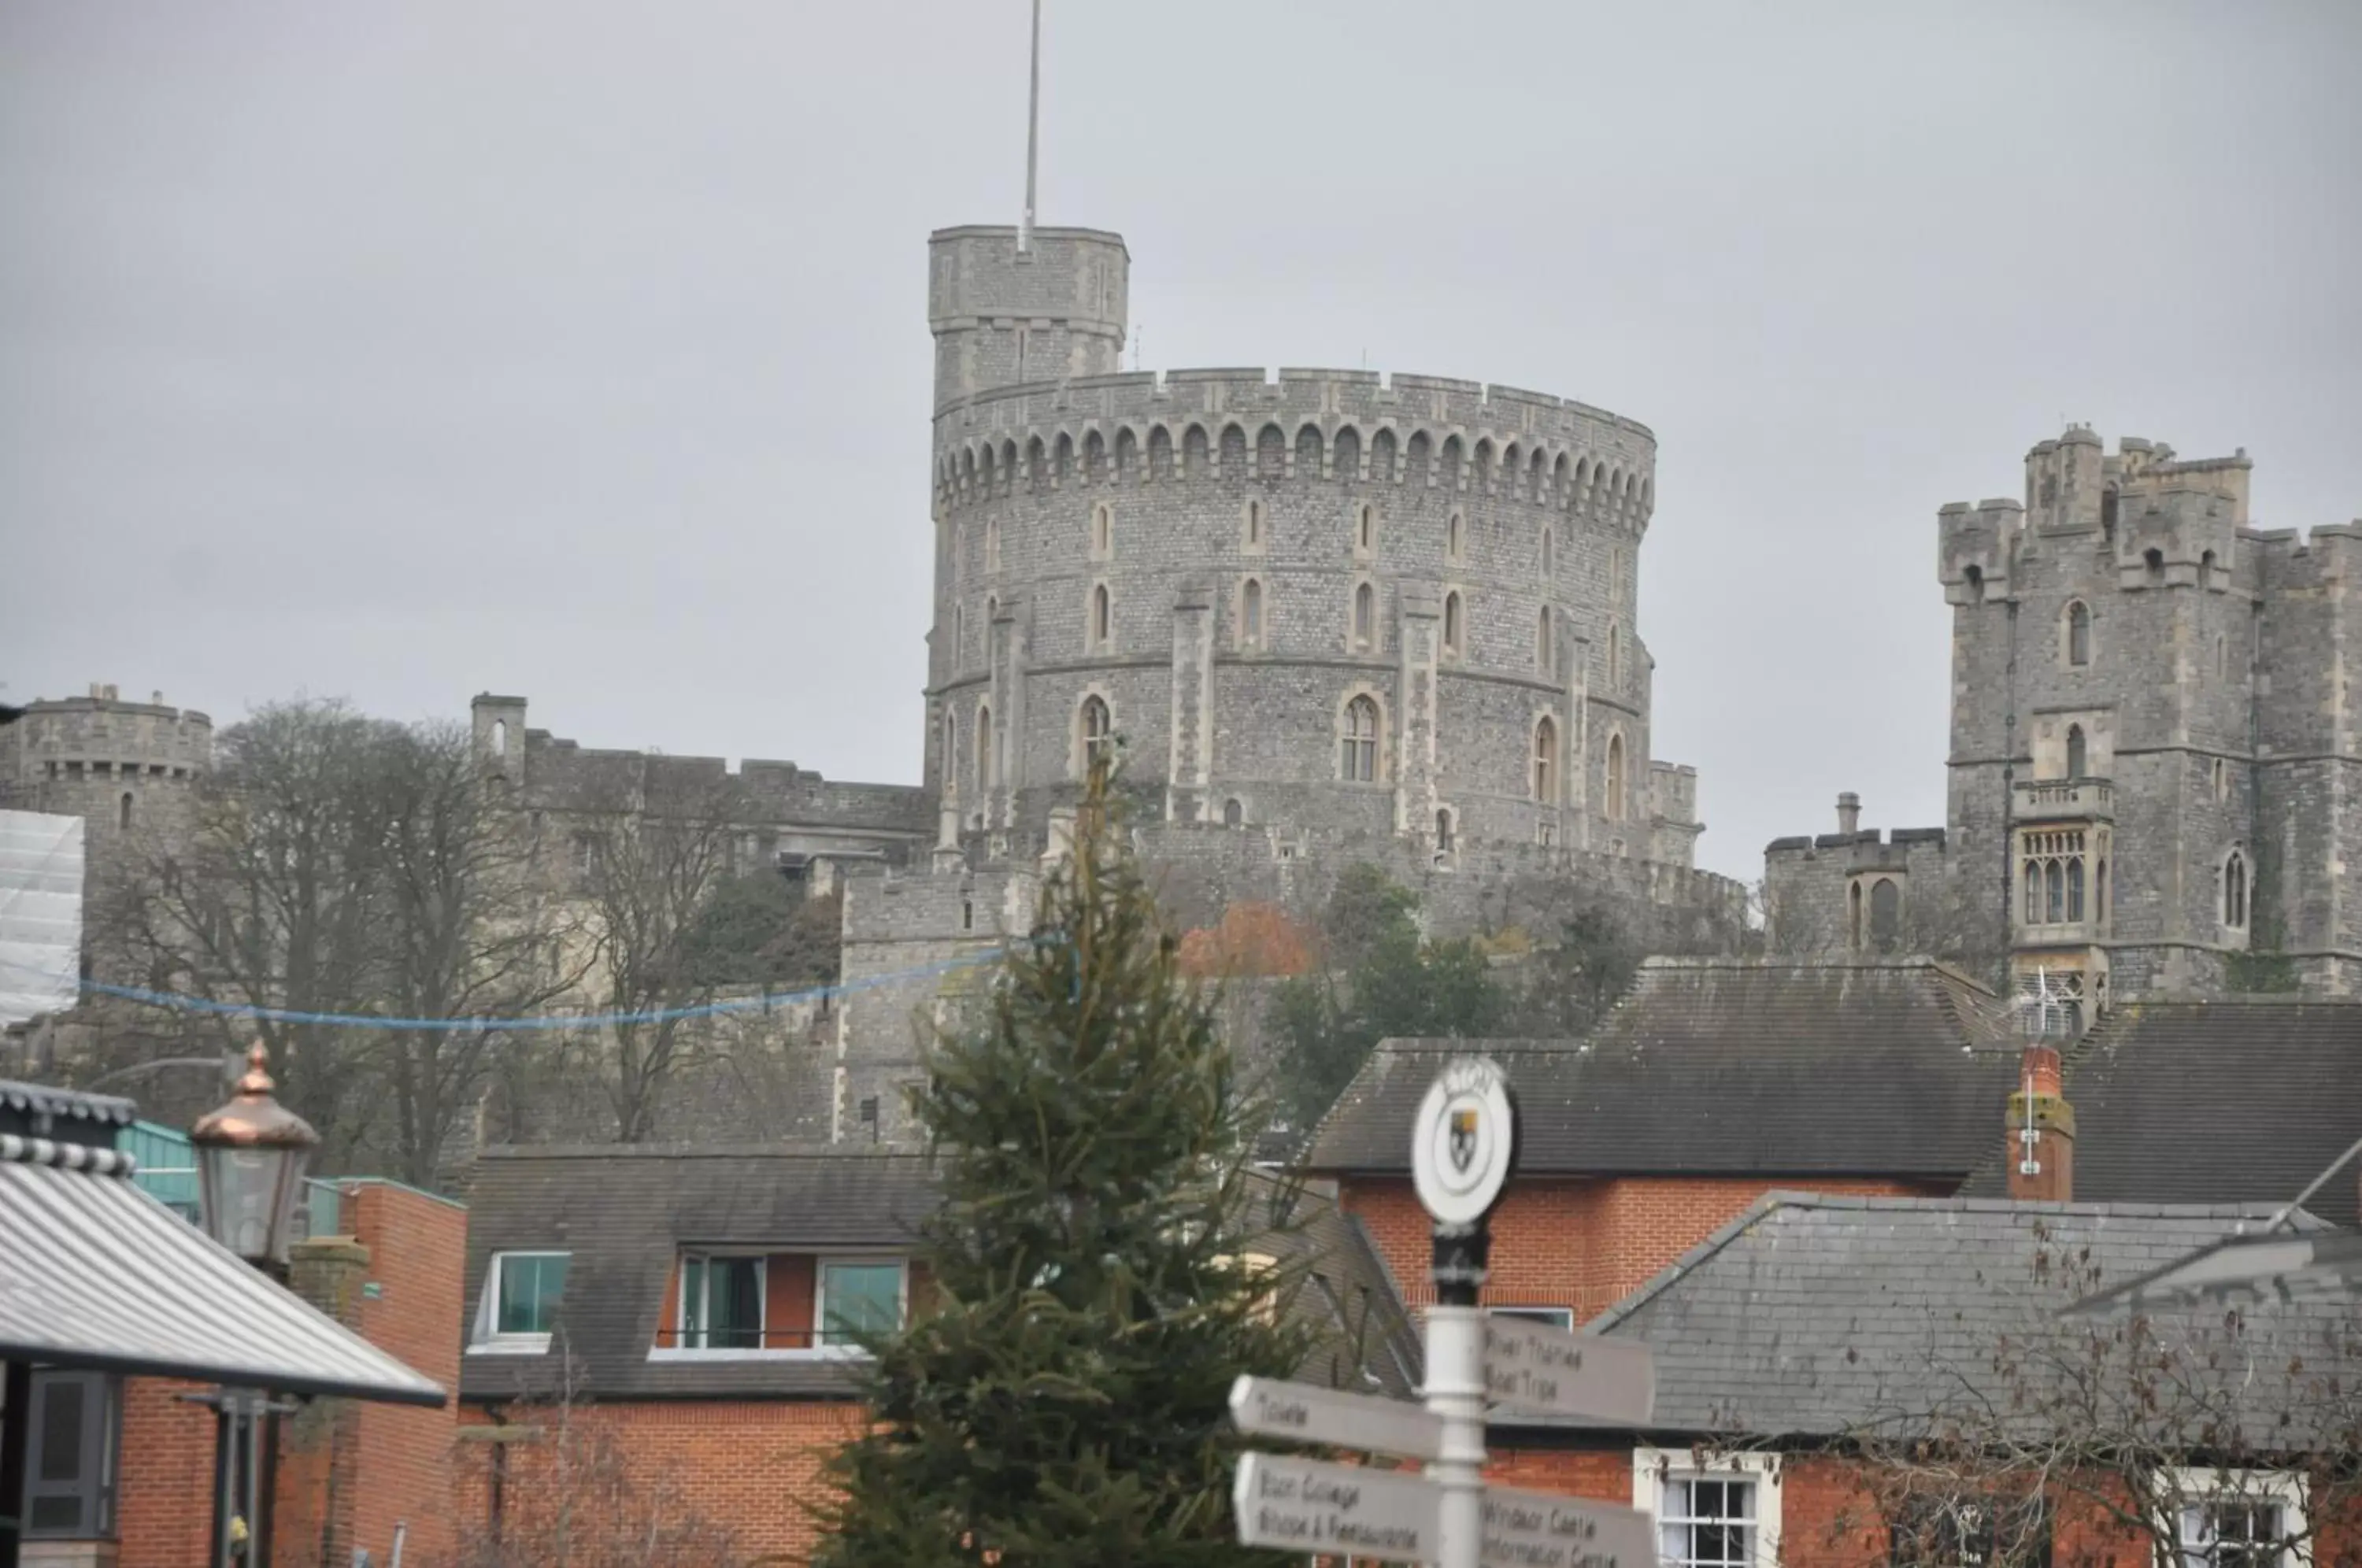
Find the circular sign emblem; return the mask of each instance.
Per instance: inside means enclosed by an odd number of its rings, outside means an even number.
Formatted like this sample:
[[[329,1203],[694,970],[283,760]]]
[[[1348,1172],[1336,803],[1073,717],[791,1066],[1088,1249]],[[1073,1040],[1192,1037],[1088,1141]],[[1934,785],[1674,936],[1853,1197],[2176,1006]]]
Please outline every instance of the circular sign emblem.
[[[1415,1187],[1421,1203],[1436,1222],[1468,1225],[1484,1217],[1497,1200],[1512,1166],[1516,1133],[1512,1106],[1505,1076],[1494,1063],[1479,1059],[1449,1063],[1428,1090],[1417,1118],[1411,1152]]]

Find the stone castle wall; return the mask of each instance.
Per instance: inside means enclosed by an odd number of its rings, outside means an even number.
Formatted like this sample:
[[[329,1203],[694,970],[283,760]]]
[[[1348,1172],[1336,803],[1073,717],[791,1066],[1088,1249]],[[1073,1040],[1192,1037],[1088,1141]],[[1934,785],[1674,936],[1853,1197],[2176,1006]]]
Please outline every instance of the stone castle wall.
[[[2345,591],[2362,526],[2317,528],[2309,538],[2249,526],[2247,457],[2178,461],[2169,448],[2129,437],[2114,456],[2080,426],[2028,453],[2025,498],[1946,505],[1938,518],[1939,577],[1955,620],[1946,861],[1953,888],[1975,889],[2009,929],[2019,969],[2093,959],[2114,996],[2219,990],[2236,982],[2238,955],[2270,949],[2307,988],[2338,993],[2362,979],[2362,944],[2343,865],[2357,833],[2351,791],[2361,759],[2350,679],[2357,603]],[[2081,923],[2030,919],[2015,839],[2049,818],[2086,837],[2088,889]],[[1767,892],[1815,923],[1839,928],[1789,839],[1767,854]],[[2251,891],[2244,922],[2225,894],[2235,864]]]

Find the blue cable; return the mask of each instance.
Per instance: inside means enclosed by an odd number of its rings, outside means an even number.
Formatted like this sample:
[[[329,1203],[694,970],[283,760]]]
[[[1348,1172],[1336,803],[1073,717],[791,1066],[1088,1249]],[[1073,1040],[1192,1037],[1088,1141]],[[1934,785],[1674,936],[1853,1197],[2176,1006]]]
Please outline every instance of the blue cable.
[[[999,961],[1003,953],[991,951],[849,982],[681,1008],[602,1014],[553,1015],[512,1019],[493,1018],[404,1019],[259,1007],[83,979],[80,983],[82,990],[178,1010],[295,1023],[323,1024],[389,1031],[479,1032],[504,1030],[581,1029],[624,1023],[652,1023],[756,1010],[807,999],[845,995]],[[31,975],[39,971],[0,960],[0,967]]]

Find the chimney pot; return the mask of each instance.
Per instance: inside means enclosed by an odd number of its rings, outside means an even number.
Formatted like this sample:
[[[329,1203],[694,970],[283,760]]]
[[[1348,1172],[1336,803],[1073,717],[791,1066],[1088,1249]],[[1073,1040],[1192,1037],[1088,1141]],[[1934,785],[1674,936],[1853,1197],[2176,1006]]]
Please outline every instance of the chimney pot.
[[[2062,1059],[2054,1046],[2030,1043],[2022,1053],[2018,1085],[2009,1099],[2005,1133],[2007,1184],[2010,1197],[2016,1201],[2064,1203],[2073,1199],[2073,1149],[2076,1129],[2072,1109],[2064,1099]]]
[[[1837,805],[1839,833],[1849,836],[1858,833],[1860,805],[1859,794],[1851,791],[1839,793]]]

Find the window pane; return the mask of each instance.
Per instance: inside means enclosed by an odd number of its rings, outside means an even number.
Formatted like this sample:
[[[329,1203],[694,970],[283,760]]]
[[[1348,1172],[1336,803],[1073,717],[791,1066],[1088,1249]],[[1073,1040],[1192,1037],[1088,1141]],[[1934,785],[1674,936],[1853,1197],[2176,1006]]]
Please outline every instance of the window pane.
[[[755,1257],[712,1259],[709,1264],[709,1301],[713,1320],[706,1348],[756,1349],[761,1343],[762,1312],[759,1275],[762,1261]]]
[[[39,1481],[45,1483],[73,1482],[81,1477],[86,1410],[86,1386],[82,1380],[46,1380],[40,1413]]]
[[[824,1266],[822,1276],[822,1335],[827,1343],[851,1343],[862,1333],[889,1331],[900,1326],[902,1271],[900,1264],[832,1264]]]
[[[502,1257],[500,1264],[500,1295],[496,1331],[504,1334],[545,1334],[552,1331],[569,1262],[567,1254],[514,1254]]]

